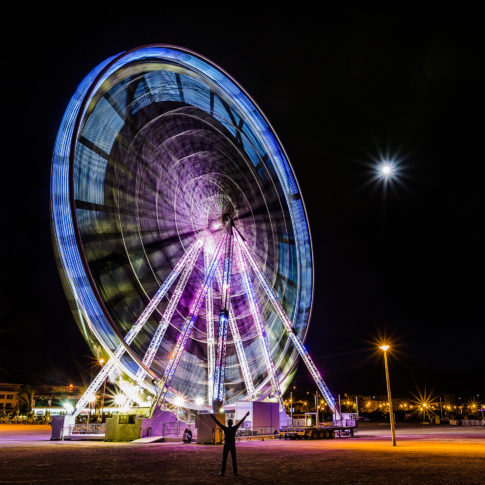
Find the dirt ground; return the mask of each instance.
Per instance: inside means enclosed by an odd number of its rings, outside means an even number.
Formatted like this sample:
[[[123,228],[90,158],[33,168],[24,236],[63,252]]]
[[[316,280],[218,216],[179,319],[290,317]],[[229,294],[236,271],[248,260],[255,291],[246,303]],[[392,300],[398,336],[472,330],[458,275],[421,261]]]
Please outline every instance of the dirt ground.
[[[468,485],[485,483],[485,429],[438,427],[397,429],[398,447],[392,447],[387,429],[369,425],[362,427],[356,438],[312,441],[285,441],[273,440],[238,443],[239,477],[233,477],[230,461],[224,478],[217,477],[223,447],[166,443],[140,444],[78,441],[74,442],[49,442],[50,428],[41,426],[0,425],[0,483],[43,483],[126,484],[151,483],[170,484],[174,483],[193,484],[233,483],[264,484],[332,484],[336,483],[355,484],[458,484]]]

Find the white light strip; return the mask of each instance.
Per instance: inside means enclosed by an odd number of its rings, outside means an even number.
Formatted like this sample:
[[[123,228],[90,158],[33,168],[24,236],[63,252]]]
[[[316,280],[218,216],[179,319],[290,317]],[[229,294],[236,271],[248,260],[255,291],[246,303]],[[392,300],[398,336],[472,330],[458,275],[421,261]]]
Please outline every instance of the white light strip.
[[[208,377],[208,403],[211,404],[213,400],[213,392],[215,365],[215,349],[214,326],[213,303],[213,285],[209,285],[206,297],[206,320],[207,342]],[[210,252],[207,250],[204,251],[204,265],[206,273],[207,274],[210,264]]]
[[[214,412],[216,412],[222,404],[224,399],[225,360],[226,362],[227,342],[228,310],[228,306],[230,302],[230,294],[232,270],[233,237],[232,226],[226,240],[226,244],[223,268],[223,277],[221,291],[221,309],[219,319],[216,365],[214,376],[213,404]]]
[[[246,242],[236,229],[236,246],[242,249],[251,266],[258,277],[267,295],[289,336],[307,367],[314,380],[329,406],[338,419],[340,418],[334,398],[325,383],[320,373],[315,365],[303,343],[295,332],[293,324],[282,307],[276,295],[258,263],[253,256]]]
[[[234,343],[235,343],[236,351],[246,388],[247,389],[248,397],[251,397],[255,390],[252,380],[251,375],[245,353],[234,312],[231,304],[229,310],[229,325]],[[222,289],[222,279],[221,272],[219,271],[216,273],[219,285]]]
[[[202,285],[199,289],[192,303],[189,315],[181,332],[164,373],[164,375],[158,385],[161,391],[154,405],[153,410],[159,402],[163,402],[170,386],[171,381],[175,373],[180,360],[197,318],[209,286],[212,284],[212,280],[219,262],[221,249],[226,239],[224,234],[220,239],[214,252],[209,268]]]
[[[152,363],[164,337],[166,331],[171,321],[187,283],[199,256],[201,248],[200,244],[197,249],[192,255],[182,273],[178,281],[174,291],[166,308],[162,317],[162,319],[152,339],[143,359],[143,362],[146,367],[150,368]],[[140,367],[137,372],[136,376],[138,384],[140,385],[145,374],[144,368]]]
[[[202,241],[196,240],[176,265],[166,280],[165,280],[147,306],[140,315],[135,323],[128,332],[124,339],[126,344],[130,345],[160,302],[183,268],[190,259],[194,252],[199,250],[202,245]],[[107,362],[96,376],[79,400],[72,414],[76,417],[85,407],[89,403],[89,399],[94,395],[105,380],[119,362],[126,350],[125,346],[121,344],[116,349],[113,355]]]
[[[241,247],[236,236],[235,242],[236,252],[241,272],[243,284],[250,306],[250,310],[256,327],[263,352],[265,363],[270,379],[272,387],[276,397],[280,404],[280,408],[283,408],[282,398],[276,374],[275,368],[265,330],[258,303],[257,303],[252,283],[249,277],[248,269],[241,250]]]
[[[239,362],[246,388],[248,393],[248,397],[251,397],[255,390],[252,380],[251,375],[239,331],[237,323],[232,306],[231,306],[229,310],[229,324],[232,336],[234,341]]]

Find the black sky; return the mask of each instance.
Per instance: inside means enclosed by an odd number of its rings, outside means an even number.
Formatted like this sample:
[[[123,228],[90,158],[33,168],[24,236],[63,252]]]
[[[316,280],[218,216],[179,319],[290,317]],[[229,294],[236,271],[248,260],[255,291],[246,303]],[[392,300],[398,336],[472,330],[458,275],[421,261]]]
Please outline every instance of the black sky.
[[[49,182],[51,155],[60,119],[77,85],[90,70],[107,57],[138,45],[157,42],[185,46],[215,61],[240,82],[265,112],[286,148],[298,178],[308,210],[315,252],[315,297],[308,347],[335,392],[384,393],[381,363],[374,354],[373,340],[379,335],[393,336],[400,349],[393,362],[397,392],[413,391],[426,385],[438,392],[485,393],[483,247],[483,86],[481,38],[484,17],[471,8],[448,8],[437,2],[421,8],[327,7],[319,14],[313,11],[250,10],[166,9],[138,14],[135,10],[104,12],[93,10],[63,17],[43,9],[15,14],[16,34],[4,40],[2,88],[3,128],[3,175],[1,180],[0,341],[0,380],[16,382],[80,382],[88,376],[89,351],[74,322],[60,284],[51,244],[49,210]],[[398,187],[384,198],[380,186],[361,188],[370,177],[364,164],[385,149],[405,160],[405,187]],[[306,380],[301,368],[298,380]]]

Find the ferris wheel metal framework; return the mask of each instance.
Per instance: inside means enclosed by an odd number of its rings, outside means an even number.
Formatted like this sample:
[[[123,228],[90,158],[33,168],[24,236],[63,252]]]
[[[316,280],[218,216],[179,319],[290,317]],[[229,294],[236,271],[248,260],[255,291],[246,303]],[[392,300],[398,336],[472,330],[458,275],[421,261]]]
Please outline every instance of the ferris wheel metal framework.
[[[307,328],[312,296],[313,273],[310,237],[303,200],[285,153],[267,120],[252,99],[227,73],[200,55],[178,47],[152,45],[134,49],[108,59],[92,71],[79,86],[66,111],[57,137],[53,160],[51,191],[52,226],[59,267],[77,319],[85,336],[93,335],[109,358],[76,405],[73,415],[78,415],[92,399],[105,380],[118,369],[131,376],[136,385],[127,396],[125,405],[138,400],[138,392],[143,389],[156,396],[151,406],[181,394],[171,385],[193,335],[201,310],[205,311],[206,400],[193,406],[218,411],[225,401],[227,390],[226,374],[229,333],[244,390],[230,396],[233,401],[245,393],[244,399],[263,398],[268,384],[275,399],[282,403],[281,384],[300,355],[332,412],[338,414],[334,399],[303,343]],[[149,267],[155,266],[145,250],[144,234],[143,221],[153,216],[143,199],[158,198],[158,183],[172,167],[175,150],[162,156],[170,160],[152,177],[157,162],[150,165],[139,153],[132,155],[137,135],[143,131],[142,145],[161,155],[154,142],[163,127],[152,125],[162,119],[165,125],[182,114],[185,125],[181,129],[176,122],[167,140],[181,139],[186,144],[196,145],[195,139],[209,122],[210,128],[204,135],[216,132],[213,144],[225,155],[217,163],[200,147],[189,155],[198,177],[191,175],[190,182],[199,196],[192,208],[183,210],[190,213],[190,230],[179,231],[181,209],[172,208],[176,224],[164,232],[160,229],[159,202],[156,209],[157,243],[176,256],[166,257],[154,273],[158,288],[150,298],[138,260],[131,256],[129,225],[123,218],[128,206],[123,206],[123,198],[136,203],[137,233]],[[116,229],[128,256],[131,277],[143,290],[147,301],[132,326],[109,310],[105,274],[98,275],[100,254],[109,259],[111,267],[115,249],[108,250],[96,242],[95,251],[90,245],[93,239],[106,241],[103,227],[112,222],[106,214],[116,212]],[[265,201],[262,207],[268,211],[266,219],[258,219],[261,208],[250,207],[245,217],[235,195],[214,174],[214,167],[225,176],[249,169],[226,152],[236,148],[256,180],[264,167],[271,176],[279,204],[290,223]],[[284,290],[277,290],[273,274],[282,267],[295,268],[296,296],[285,296]],[[263,259],[271,246],[269,227],[274,234],[272,219],[285,228],[279,232],[279,246],[272,258]],[[132,124],[138,112],[143,112],[142,128],[136,127],[129,144],[122,135],[123,129]],[[261,377],[254,360],[247,362],[254,345],[259,349],[266,378]],[[218,187],[215,196],[205,185],[199,194],[193,182],[202,176]],[[281,248],[282,233],[289,240],[293,238],[295,247],[285,253]],[[130,90],[135,94],[122,110],[119,99]],[[151,183],[156,178],[157,189],[143,195],[140,188]],[[164,244],[171,230],[181,249],[174,252],[175,243]],[[287,341],[275,344],[274,334],[286,333]],[[151,334],[137,348],[133,347],[144,331]],[[178,155],[174,178],[179,177],[182,156]],[[189,367],[188,386],[201,387],[200,380],[191,380]],[[262,189],[251,194],[255,199],[266,197]],[[175,325],[176,316],[186,310],[179,326]],[[163,344],[170,345],[170,351],[161,356]],[[163,365],[163,371],[154,372],[154,363]],[[116,211],[108,204],[111,191]],[[168,183],[164,181],[163,192],[170,192]],[[281,354],[291,355],[283,364]],[[134,183],[126,182],[132,172]],[[177,331],[173,337],[168,336],[174,327]],[[166,72],[174,75],[168,83]],[[216,301],[220,311],[214,316]],[[145,91],[138,95],[143,82]]]

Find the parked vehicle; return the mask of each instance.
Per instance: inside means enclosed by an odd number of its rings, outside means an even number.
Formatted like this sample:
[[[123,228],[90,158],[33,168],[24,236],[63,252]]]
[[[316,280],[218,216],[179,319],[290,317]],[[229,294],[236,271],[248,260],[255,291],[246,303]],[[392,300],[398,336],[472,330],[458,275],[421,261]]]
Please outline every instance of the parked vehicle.
[[[323,423],[313,422],[311,418],[312,413],[306,413],[305,420],[298,420],[297,426],[286,426],[281,428],[278,437],[281,439],[332,439],[336,437],[353,437],[358,427],[358,420],[356,415],[352,413],[344,413],[341,418],[330,423]]]

